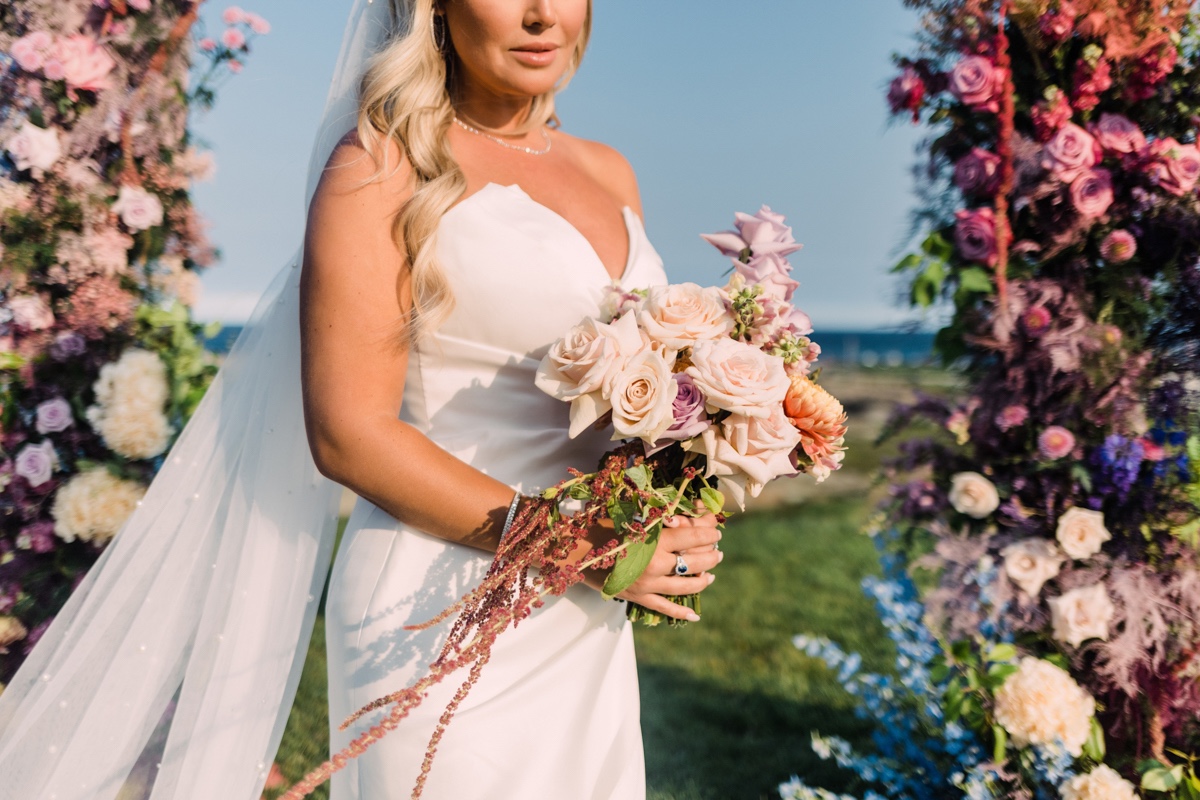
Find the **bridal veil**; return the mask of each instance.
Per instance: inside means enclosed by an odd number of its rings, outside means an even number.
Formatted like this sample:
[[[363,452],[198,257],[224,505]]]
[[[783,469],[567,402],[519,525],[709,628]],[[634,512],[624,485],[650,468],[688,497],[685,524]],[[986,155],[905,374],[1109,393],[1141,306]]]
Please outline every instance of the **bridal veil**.
[[[0,800],[108,800],[115,798],[152,738],[166,737],[156,766],[150,800],[248,800],[259,797],[290,712],[334,544],[340,487],[320,474],[313,463],[305,434],[300,383],[299,290],[302,249],[277,274],[140,504],[70,598],[0,698]],[[368,57],[408,23],[389,0],[357,0],[352,9],[309,168],[306,204],[312,197],[328,157],[344,132],[356,126],[358,80]]]

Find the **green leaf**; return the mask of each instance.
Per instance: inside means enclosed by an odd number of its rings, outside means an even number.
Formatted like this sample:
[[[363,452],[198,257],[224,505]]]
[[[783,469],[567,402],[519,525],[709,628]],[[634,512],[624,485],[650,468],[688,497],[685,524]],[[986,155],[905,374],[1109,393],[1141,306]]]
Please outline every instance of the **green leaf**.
[[[959,271],[958,280],[960,290],[965,292],[992,293],[993,287],[990,272],[979,267],[970,267]]]
[[[948,665],[941,663],[931,668],[930,677],[934,684],[939,684],[945,681],[951,674],[951,669]]]
[[[891,273],[900,273],[915,269],[919,267],[923,261],[923,257],[918,254],[910,254],[906,256],[891,269]]]
[[[649,468],[644,464],[625,469],[625,476],[631,480],[640,490],[645,491],[650,488],[650,473]]]
[[[995,662],[1005,662],[1010,661],[1017,656],[1017,649],[1013,644],[1006,643],[996,645],[989,650],[986,657],[988,661]]]
[[[1042,659],[1064,670],[1069,670],[1069,662],[1065,655],[1060,653],[1049,654]]]
[[[0,370],[13,370],[20,369],[26,363],[26,359],[17,353],[10,351],[0,352]]]
[[[1164,792],[1171,792],[1178,786],[1182,778],[1183,767],[1180,765],[1172,769],[1160,767],[1149,770],[1143,774],[1140,785],[1142,789],[1149,791]]]
[[[992,724],[992,731],[994,739],[993,754],[993,760],[998,764],[1002,763],[1006,760],[1007,738],[1007,733],[1001,725],[997,724]]]
[[[700,491],[700,496],[703,503],[708,510],[714,514],[719,514],[724,510],[725,499],[723,494],[719,491],[707,486],[703,486]]]
[[[1098,720],[1094,716],[1091,720],[1089,735],[1083,746],[1083,750],[1086,755],[1096,763],[1102,763],[1104,759],[1106,752],[1105,740],[1103,730]]]
[[[644,542],[630,544],[618,560],[612,571],[606,580],[603,589],[603,594],[606,599],[611,599],[625,590],[642,575],[649,564],[655,552],[658,538],[657,532],[653,532]]]
[[[1003,685],[1009,677],[1020,669],[1016,664],[1004,663],[999,663],[991,665],[987,672],[989,679],[988,684],[991,689],[996,689]]]

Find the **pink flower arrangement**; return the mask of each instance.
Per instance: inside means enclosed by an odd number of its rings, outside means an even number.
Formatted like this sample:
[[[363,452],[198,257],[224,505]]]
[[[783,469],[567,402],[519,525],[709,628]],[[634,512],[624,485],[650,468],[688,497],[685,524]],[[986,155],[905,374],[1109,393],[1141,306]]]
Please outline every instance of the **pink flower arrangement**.
[[[974,110],[995,113],[999,110],[998,98],[1003,89],[1006,78],[1005,71],[997,68],[991,59],[983,56],[972,55],[965,57],[954,66],[949,77],[949,87],[954,96]]]
[[[1123,263],[1133,258],[1137,251],[1137,240],[1128,230],[1120,229],[1109,233],[1102,242],[1100,251],[1103,258],[1112,263]]]
[[[1101,149],[1095,138],[1084,129],[1073,123],[1066,123],[1053,137],[1044,149],[1043,165],[1059,180],[1065,183],[1072,183],[1083,171],[1095,166],[1101,159]]]
[[[20,67],[27,72],[36,72],[42,69],[47,58],[52,53],[54,41],[52,35],[44,31],[34,31],[15,41],[11,49],[11,55]]]
[[[1070,431],[1063,427],[1055,425],[1047,427],[1039,436],[1038,441],[1039,452],[1046,460],[1057,460],[1065,457],[1071,453],[1075,447],[1076,441],[1074,436]]]

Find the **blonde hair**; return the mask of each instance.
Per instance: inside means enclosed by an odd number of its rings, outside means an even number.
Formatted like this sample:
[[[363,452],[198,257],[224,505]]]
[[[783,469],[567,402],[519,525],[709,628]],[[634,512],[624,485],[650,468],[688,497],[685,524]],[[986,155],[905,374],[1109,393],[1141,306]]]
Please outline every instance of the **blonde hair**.
[[[390,0],[397,36],[369,61],[359,88],[358,136],[374,156],[379,169],[374,179],[382,178],[387,170],[386,157],[388,139],[397,142],[412,168],[413,192],[394,217],[392,237],[407,254],[412,296],[412,312],[400,321],[395,338],[397,346],[413,345],[421,336],[437,328],[453,309],[454,297],[436,256],[436,234],[442,216],[466,193],[466,178],[450,150],[447,134],[455,113],[451,99],[454,53],[447,33],[445,47],[439,50],[432,33],[437,3],[446,0]],[[558,126],[554,95],[568,84],[581,62],[591,33],[592,1],[588,0],[587,17],[566,73],[554,89],[533,99],[530,113],[520,133],[545,125]]]

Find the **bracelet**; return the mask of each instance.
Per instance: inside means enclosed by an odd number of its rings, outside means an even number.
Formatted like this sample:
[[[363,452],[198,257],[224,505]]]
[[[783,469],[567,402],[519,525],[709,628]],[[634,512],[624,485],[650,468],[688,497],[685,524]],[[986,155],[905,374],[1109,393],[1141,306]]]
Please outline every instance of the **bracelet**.
[[[507,537],[517,512],[518,507],[521,500],[525,496],[520,492],[516,492],[510,504],[506,518],[500,535],[499,544],[502,545]]]

